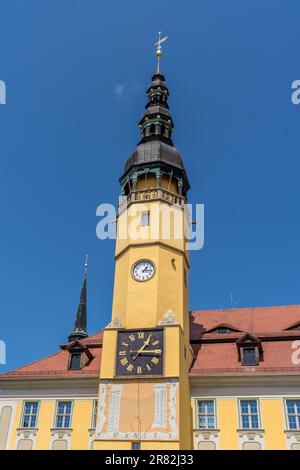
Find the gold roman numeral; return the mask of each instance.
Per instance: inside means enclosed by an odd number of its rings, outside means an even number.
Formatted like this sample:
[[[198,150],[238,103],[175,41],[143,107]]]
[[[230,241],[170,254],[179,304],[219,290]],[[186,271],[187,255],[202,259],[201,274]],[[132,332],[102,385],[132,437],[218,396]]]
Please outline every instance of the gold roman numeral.
[[[134,366],[131,364],[130,363],[127,367],[127,369],[130,373],[132,371]]]
[[[159,341],[157,340],[153,342],[152,345],[155,346],[159,344]]]
[[[148,371],[151,371],[151,367],[147,364],[146,363],[146,367]]]
[[[128,359],[126,358],[124,358],[119,362],[124,366],[128,363]]]
[[[137,374],[142,374],[142,368],[143,367],[139,366],[137,368]]]
[[[129,335],[129,337],[132,343],[135,339],[135,336],[133,335]]]
[[[154,356],[151,360],[152,363],[156,365],[158,364],[159,360],[159,359],[155,357]]]
[[[126,351],[119,351],[119,356],[125,356],[126,355]]]
[[[144,339],[144,332],[138,332],[138,339]]]
[[[124,342],[122,342],[122,344],[124,347],[128,347],[128,343]]]

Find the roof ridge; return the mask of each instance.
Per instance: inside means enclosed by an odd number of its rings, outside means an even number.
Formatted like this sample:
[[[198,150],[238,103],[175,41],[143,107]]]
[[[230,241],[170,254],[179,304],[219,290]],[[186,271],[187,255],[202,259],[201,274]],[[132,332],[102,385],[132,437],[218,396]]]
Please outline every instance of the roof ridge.
[[[219,311],[217,312],[230,311],[251,310],[266,309],[275,309],[282,308],[295,307],[299,307],[300,309],[300,304],[287,304],[285,305],[280,305],[266,306],[246,307],[226,308],[214,308],[208,309],[190,310],[190,313],[202,312]]]

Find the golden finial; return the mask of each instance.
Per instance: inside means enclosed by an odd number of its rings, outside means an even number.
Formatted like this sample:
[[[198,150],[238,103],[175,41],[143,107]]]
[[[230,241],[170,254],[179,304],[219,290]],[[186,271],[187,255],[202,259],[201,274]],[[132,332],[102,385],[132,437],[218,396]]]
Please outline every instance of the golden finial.
[[[168,36],[161,38],[161,34],[160,30],[158,34],[159,38],[158,41],[154,44],[158,47],[156,48],[157,64],[157,72],[155,73],[160,73],[160,58],[162,54],[162,49],[161,44],[165,41],[167,40]]]

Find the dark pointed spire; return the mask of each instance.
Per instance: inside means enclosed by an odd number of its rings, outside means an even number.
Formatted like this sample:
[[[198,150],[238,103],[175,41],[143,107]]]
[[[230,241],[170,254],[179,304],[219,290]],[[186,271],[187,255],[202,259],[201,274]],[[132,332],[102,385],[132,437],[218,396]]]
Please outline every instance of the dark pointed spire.
[[[152,78],[152,82],[147,91],[147,95],[148,101],[146,105],[146,109],[139,123],[139,125],[142,137],[140,143],[156,140],[161,141],[169,145],[174,146],[171,139],[172,131],[174,126],[167,101],[169,94],[168,88],[165,83],[165,78],[160,69],[160,61],[162,53],[161,43],[165,41],[168,37],[161,38],[159,32],[159,39],[156,44],[157,68],[156,72]]]
[[[87,274],[88,260],[88,256],[86,256],[85,264],[84,269],[83,284],[81,292],[80,299],[78,307],[73,331],[69,336],[68,339],[69,342],[82,339],[88,336],[87,329]]]

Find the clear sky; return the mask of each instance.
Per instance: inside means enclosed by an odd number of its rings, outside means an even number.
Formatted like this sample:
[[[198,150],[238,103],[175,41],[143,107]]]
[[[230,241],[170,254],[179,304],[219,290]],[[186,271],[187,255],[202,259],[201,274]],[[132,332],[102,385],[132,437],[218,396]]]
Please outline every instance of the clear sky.
[[[162,66],[170,92],[170,105],[175,124],[174,143],[181,150],[191,183],[190,203],[205,203],[205,248],[191,255],[190,286],[190,309],[229,308],[231,290],[239,307],[300,303],[299,208],[299,183],[300,165],[299,142],[300,106],[291,104],[291,83],[300,77],[299,42],[300,4],[298,0],[212,0],[145,2],[139,0],[102,2],[96,0],[2,0],[0,9],[0,77],[7,85],[7,104],[0,106],[1,302],[0,338],[7,344],[7,366],[0,366],[0,373],[55,352],[66,339],[72,328],[80,291],[85,253],[89,253],[88,292],[88,327],[91,334],[110,322],[114,266],[114,241],[99,241],[96,236],[96,207],[103,202],[117,203],[119,191],[118,178],[122,172],[123,164],[139,140],[138,121],[146,102],[145,92],[155,68],[154,44],[158,30],[169,35]]]

